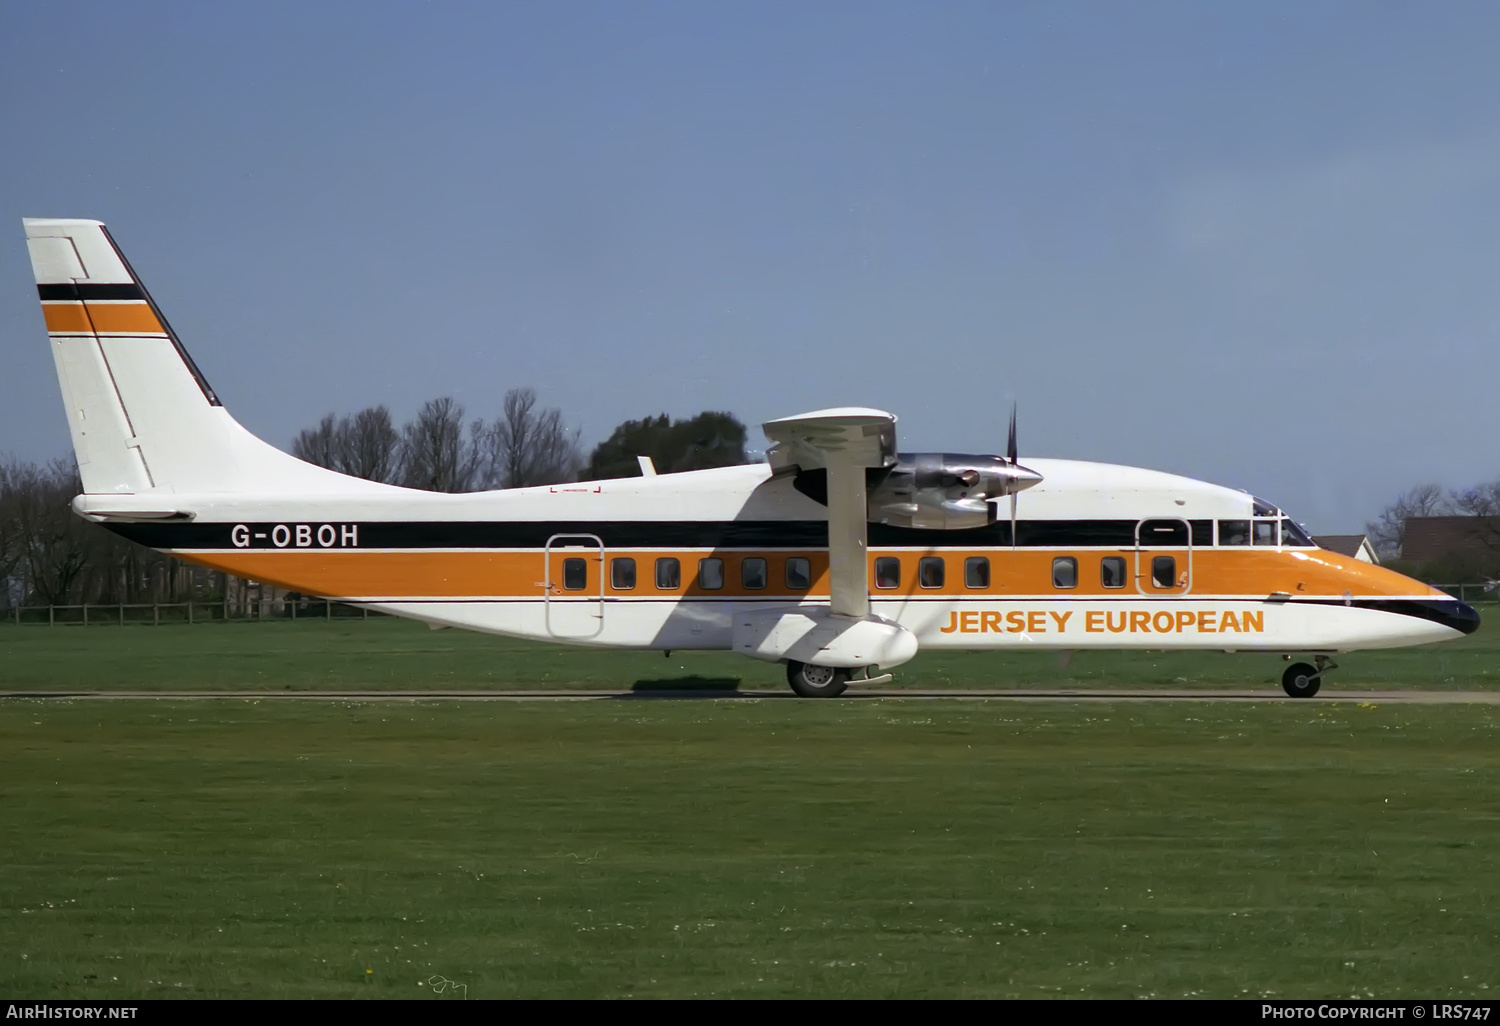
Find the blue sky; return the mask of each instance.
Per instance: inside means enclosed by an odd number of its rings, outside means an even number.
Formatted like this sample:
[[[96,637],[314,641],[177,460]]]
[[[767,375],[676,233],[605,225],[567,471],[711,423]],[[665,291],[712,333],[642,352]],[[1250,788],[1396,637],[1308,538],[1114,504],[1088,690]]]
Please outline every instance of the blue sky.
[[[508,387],[533,385],[594,443],[624,418],[728,408],[749,423],[830,405],[873,405],[897,412],[905,450],[1001,451],[1011,399],[1019,401],[1022,453],[1152,466],[1256,491],[1323,532],[1355,530],[1399,490],[1431,479],[1452,487],[1500,477],[1494,429],[1500,350],[1500,5],[1474,3],[632,3],[0,4],[0,138],[7,140],[0,203],[13,242],[0,250],[0,451],[38,459],[66,452],[67,434],[18,222],[23,215],[104,219],[234,415],[278,445],[322,415],[384,401],[402,418],[431,396],[453,394],[475,415],[492,416]]]

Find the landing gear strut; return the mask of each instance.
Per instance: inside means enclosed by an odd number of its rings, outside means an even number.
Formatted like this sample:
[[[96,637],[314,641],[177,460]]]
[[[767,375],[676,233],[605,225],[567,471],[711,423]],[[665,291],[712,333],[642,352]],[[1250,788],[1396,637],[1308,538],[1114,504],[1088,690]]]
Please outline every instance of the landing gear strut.
[[[787,675],[790,686],[798,696],[810,698],[828,698],[840,696],[846,689],[850,674],[848,669],[835,667],[819,666],[790,660],[787,664]]]
[[[1319,692],[1322,674],[1337,667],[1325,655],[1315,656],[1316,667],[1305,663],[1295,663],[1288,667],[1282,677],[1282,686],[1286,693],[1292,698],[1311,698]]]

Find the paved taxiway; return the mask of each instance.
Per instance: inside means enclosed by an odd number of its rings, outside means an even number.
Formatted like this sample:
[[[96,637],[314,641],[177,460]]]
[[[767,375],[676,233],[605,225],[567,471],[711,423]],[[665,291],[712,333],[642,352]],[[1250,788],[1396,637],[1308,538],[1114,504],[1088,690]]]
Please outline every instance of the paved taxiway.
[[[775,690],[689,689],[593,690],[572,689],[518,690],[454,690],[110,691],[88,690],[58,691],[0,690],[0,700],[233,700],[248,701],[271,700],[391,702],[456,701],[767,700],[796,699],[790,691]],[[1500,692],[1472,691],[1374,690],[1329,691],[1308,699],[1292,699],[1272,689],[1071,689],[1049,690],[1001,689],[855,689],[842,696],[845,700],[893,699],[906,700],[969,700],[1025,702],[1128,702],[1201,701],[1224,702],[1322,702],[1420,705],[1451,704],[1500,704]]]

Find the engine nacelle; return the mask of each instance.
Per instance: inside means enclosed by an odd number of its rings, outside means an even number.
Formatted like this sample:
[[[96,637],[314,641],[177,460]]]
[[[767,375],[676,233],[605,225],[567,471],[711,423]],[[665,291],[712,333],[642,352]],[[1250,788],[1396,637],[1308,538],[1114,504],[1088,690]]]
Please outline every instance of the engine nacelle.
[[[948,530],[980,528],[995,522],[999,514],[995,500],[1037,484],[1042,476],[998,456],[932,453],[899,455],[896,463],[867,484],[868,512],[869,521],[910,528]]]
[[[866,470],[867,513],[869,521],[901,527],[946,530],[960,530],[988,526],[999,518],[996,500],[1031,487],[1043,479],[1038,473],[999,456],[932,453],[898,455],[891,466]],[[827,505],[827,471],[820,468],[796,473],[794,488],[821,504]]]

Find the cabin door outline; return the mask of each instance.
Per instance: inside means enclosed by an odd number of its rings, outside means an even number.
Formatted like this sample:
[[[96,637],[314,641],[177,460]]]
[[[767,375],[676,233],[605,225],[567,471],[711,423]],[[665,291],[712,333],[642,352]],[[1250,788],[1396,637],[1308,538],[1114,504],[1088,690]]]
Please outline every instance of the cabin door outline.
[[[603,630],[605,587],[604,571],[605,556],[602,538],[591,534],[557,534],[548,538],[544,552],[544,579],[542,583],[546,629],[552,637],[562,640],[584,640],[597,637]],[[568,560],[583,560],[584,575],[582,588],[567,586],[576,583],[576,564],[570,567]]]
[[[1165,517],[1140,520],[1136,526],[1135,579],[1137,592],[1144,596],[1158,598],[1176,598],[1188,595],[1192,586],[1192,530],[1189,521],[1180,518]],[[1175,561],[1172,588],[1159,587],[1156,577],[1154,561],[1158,557],[1170,557]]]

